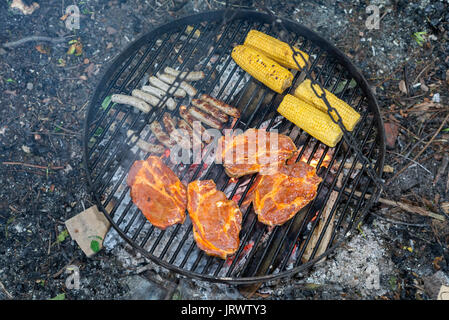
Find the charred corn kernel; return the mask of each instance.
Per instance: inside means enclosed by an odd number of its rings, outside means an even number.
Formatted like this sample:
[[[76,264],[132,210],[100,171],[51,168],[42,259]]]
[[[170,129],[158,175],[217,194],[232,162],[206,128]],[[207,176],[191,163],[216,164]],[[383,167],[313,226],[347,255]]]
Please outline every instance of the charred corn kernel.
[[[316,108],[310,104],[295,97],[293,95],[287,94],[279,106],[277,110],[280,114],[311,135],[312,136],[330,147],[334,147],[341,139],[343,134],[339,126],[332,121],[329,115]]]
[[[283,66],[291,69],[300,70],[297,65],[293,57],[293,52],[291,48],[287,43],[261,32],[256,30],[250,30],[244,42],[244,45],[250,46],[260,51],[268,57],[274,60]],[[305,65],[309,58],[308,54],[302,51],[297,48],[293,47],[295,51],[302,54],[302,57],[300,54],[296,54],[295,57],[299,64],[302,69]]]
[[[293,75],[289,70],[281,66],[273,60],[267,57],[259,51],[251,47],[243,45],[237,45],[232,51],[231,56],[238,65],[252,76],[263,83],[268,87],[278,93],[282,93],[284,90],[292,85]]]
[[[348,131],[352,131],[360,119],[360,114],[356,111],[349,105],[345,102],[337,97],[326,89],[324,89],[326,94],[326,98],[331,106],[336,109],[342,120],[343,124]],[[306,79],[298,86],[293,95],[300,99],[310,103],[314,106],[322,111],[327,113],[328,109],[323,99],[319,98],[312,89],[310,79]],[[314,84],[314,88],[319,95],[323,94],[318,84]],[[337,122],[338,118],[335,112],[332,113],[333,117]]]

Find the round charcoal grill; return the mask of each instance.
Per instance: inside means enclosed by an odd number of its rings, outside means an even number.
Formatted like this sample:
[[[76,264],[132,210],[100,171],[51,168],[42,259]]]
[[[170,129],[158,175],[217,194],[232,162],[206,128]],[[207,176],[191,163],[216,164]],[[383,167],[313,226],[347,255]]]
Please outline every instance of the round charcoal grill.
[[[89,106],[85,126],[84,153],[89,187],[99,209],[104,213],[120,236],[146,257],[158,264],[180,274],[197,279],[238,284],[255,283],[292,275],[309,267],[331,252],[349,236],[351,232],[365,216],[375,197],[381,191],[365,172],[368,164],[379,176],[383,169],[385,147],[383,127],[377,103],[365,79],[344,54],[328,42],[304,26],[286,19],[279,20],[271,15],[247,10],[232,10],[228,9],[197,14],[174,21],[157,28],[130,44],[113,62],[98,85]],[[220,164],[206,162],[198,164],[173,164],[167,156],[164,161],[184,183],[199,179],[214,179],[219,190],[239,203],[243,215],[240,246],[236,254],[226,260],[209,256],[198,248],[193,238],[191,222],[188,215],[184,224],[172,226],[163,231],[152,226],[132,202],[126,182],[127,173],[135,160],[146,159],[149,155],[135,146],[135,141],[127,133],[131,130],[142,139],[150,141],[154,138],[148,129],[148,124],[159,119],[166,110],[154,108],[147,114],[135,110],[132,106],[111,103],[109,98],[112,93],[130,94],[132,90],[145,84],[149,75],[155,74],[167,66],[182,70],[203,70],[207,77],[192,83],[200,93],[209,94],[240,109],[241,117],[227,124],[227,128],[243,129],[256,128],[275,129],[292,137],[299,150],[298,158],[315,166],[323,181],[319,186],[317,197],[291,220],[279,227],[270,228],[258,222],[248,197],[256,175],[233,179],[229,178]],[[332,149],[320,143],[277,113],[276,109],[282,98],[248,75],[235,64],[230,55],[233,46],[242,42],[250,29],[256,29],[293,44],[310,55],[310,75],[326,88],[358,110],[363,117],[352,133],[365,157],[370,160],[370,165],[361,160],[358,154],[343,141]],[[189,105],[188,97],[178,101],[177,108],[169,113],[176,118],[180,105]],[[301,81],[306,75],[302,72],[296,72],[294,83]],[[284,28],[279,28],[275,22],[282,21]]]

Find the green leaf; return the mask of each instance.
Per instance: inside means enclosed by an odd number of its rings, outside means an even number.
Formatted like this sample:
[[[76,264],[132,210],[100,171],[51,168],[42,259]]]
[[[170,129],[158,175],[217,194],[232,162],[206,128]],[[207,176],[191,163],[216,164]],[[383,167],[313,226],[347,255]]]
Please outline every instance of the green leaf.
[[[17,81],[13,80],[15,79],[10,78],[6,79],[6,82],[9,83],[14,83]]]
[[[110,95],[106,97],[103,101],[101,105],[101,109],[104,110],[106,110],[108,107],[111,101],[111,99],[112,95]],[[115,102],[111,107],[111,108],[115,105],[117,104]]]
[[[94,240],[92,240],[90,244],[90,246],[93,252],[98,253],[96,252],[100,251],[100,245],[98,241]]]
[[[422,31],[420,32],[415,32],[412,36],[415,40],[419,46],[423,46],[422,45],[425,40],[422,36],[428,33],[426,31]]]
[[[336,89],[335,90],[334,94],[337,95],[342,92],[346,85],[347,81],[347,80],[340,82]],[[346,89],[351,89],[355,87],[357,84],[355,80],[353,79],[352,78],[348,85],[348,88]]]
[[[441,131],[446,133],[447,132],[449,132],[449,128],[446,128]]]
[[[55,242],[59,243],[63,242],[67,237],[69,234],[67,230],[62,231],[57,237],[57,241]]]
[[[98,127],[94,134],[95,138],[96,137],[100,136],[103,132],[104,131],[102,127]]]
[[[59,294],[56,296],[48,300],[65,300],[65,293],[60,293],[62,294]]]

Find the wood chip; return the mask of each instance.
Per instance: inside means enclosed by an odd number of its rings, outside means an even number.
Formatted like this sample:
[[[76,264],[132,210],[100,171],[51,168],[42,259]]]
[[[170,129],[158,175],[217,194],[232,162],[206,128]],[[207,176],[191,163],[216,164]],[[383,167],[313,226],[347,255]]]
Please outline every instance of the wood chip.
[[[403,80],[402,79],[399,83],[399,89],[402,93],[407,94],[407,90],[405,81]]]

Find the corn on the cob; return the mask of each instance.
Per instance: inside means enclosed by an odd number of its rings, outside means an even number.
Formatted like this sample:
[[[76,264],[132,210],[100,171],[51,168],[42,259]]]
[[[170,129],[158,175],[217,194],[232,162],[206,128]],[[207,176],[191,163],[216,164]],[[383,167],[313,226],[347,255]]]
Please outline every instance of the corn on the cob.
[[[360,119],[360,114],[356,111],[349,105],[345,102],[337,97],[326,89],[324,89],[326,94],[326,98],[331,106],[336,109],[342,120],[343,124],[348,131],[352,131]],[[317,97],[312,89],[310,79],[306,79],[298,86],[294,93],[294,96],[311,104],[322,111],[327,113],[328,109],[323,99]],[[323,94],[318,84],[315,84],[314,88],[319,95]],[[331,115],[337,122],[338,118],[334,111]]]
[[[283,66],[289,68],[300,70],[297,65],[293,57],[293,52],[291,48],[287,43],[277,39],[259,31],[255,30],[250,30],[245,40],[244,44],[252,47],[260,51],[270,58],[274,60]],[[302,69],[305,65],[309,58],[308,54],[302,51],[297,48],[293,47],[295,51],[300,53],[303,55],[297,54],[295,58]]]
[[[279,106],[277,110],[280,114],[317,139],[330,147],[334,147],[341,139],[343,134],[339,126],[332,121],[329,115],[316,108],[310,104],[295,97],[293,95],[287,94]]]
[[[268,87],[278,93],[282,93],[287,88],[291,86],[293,78],[292,73],[287,69],[281,66],[273,60],[267,57],[259,51],[251,47],[243,45],[237,45],[232,51],[231,55],[235,62],[243,69],[255,78],[263,83]]]

